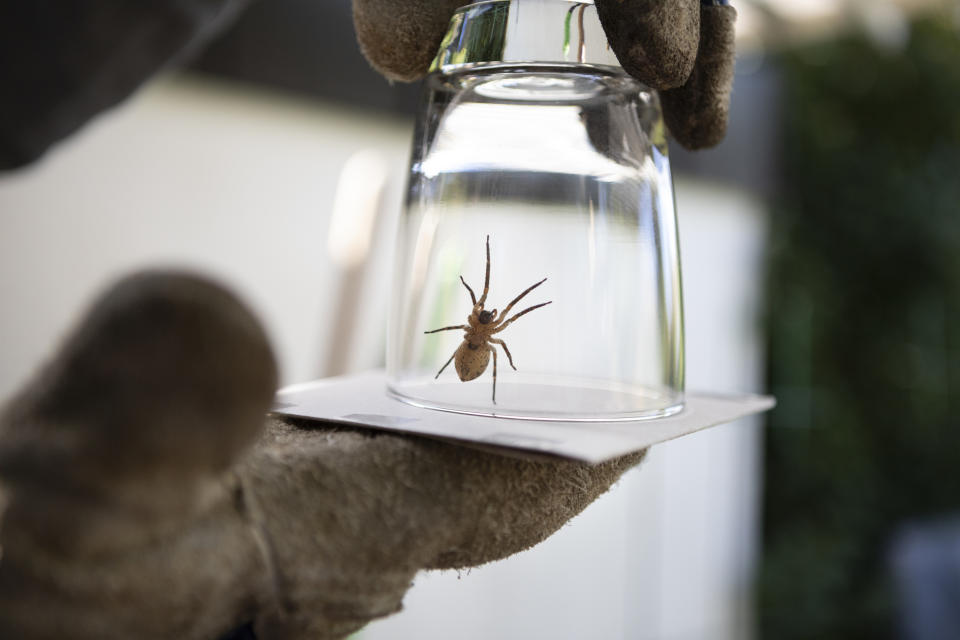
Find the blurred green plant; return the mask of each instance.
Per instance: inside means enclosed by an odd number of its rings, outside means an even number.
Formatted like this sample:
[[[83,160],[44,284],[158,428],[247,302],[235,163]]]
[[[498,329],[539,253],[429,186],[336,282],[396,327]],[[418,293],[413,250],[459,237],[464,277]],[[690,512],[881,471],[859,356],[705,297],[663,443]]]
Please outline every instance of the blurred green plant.
[[[953,22],[928,19],[913,24],[908,39],[898,51],[880,47],[861,35],[789,52],[781,58],[785,95],[784,184],[775,209],[768,290],[769,384],[780,405],[770,418],[765,461],[764,549],[758,596],[761,637],[772,640],[879,640],[896,637],[895,603],[886,554],[889,541],[901,523],[960,511],[960,37]]]

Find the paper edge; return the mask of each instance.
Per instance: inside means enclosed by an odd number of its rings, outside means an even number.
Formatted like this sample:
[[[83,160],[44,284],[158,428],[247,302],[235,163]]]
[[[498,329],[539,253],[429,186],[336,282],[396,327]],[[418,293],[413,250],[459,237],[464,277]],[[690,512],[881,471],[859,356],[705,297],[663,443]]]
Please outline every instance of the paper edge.
[[[570,452],[546,451],[530,448],[499,445],[447,435],[441,435],[409,430],[396,426],[385,426],[342,419],[322,418],[270,409],[267,414],[281,419],[285,417],[309,421],[318,424],[338,425],[356,429],[424,438],[485,452],[533,461],[574,461],[594,466],[659,445],[749,417],[766,413],[777,406],[776,397],[764,394],[709,391],[686,391],[687,398],[700,398],[731,402],[751,403],[756,406],[745,407],[731,418],[705,424],[685,433],[674,435],[650,444],[617,451],[611,455],[600,456]],[[275,401],[283,394],[299,393],[340,383],[357,382],[365,378],[380,378],[384,372],[383,368],[358,373],[320,379],[288,385],[277,391]],[[633,421],[611,421],[590,423],[597,425],[621,425],[633,422],[648,424],[679,419],[684,415],[685,410],[671,416]],[[410,407],[394,398],[392,400],[405,406]],[[563,424],[562,420],[552,423]],[[485,415],[476,417],[486,419]]]

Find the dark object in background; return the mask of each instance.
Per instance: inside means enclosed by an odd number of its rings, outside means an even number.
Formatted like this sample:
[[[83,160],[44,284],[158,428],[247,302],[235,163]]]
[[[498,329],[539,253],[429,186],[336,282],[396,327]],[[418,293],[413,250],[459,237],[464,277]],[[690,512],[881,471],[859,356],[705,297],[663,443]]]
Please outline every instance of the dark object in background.
[[[6,2],[0,5],[0,76],[4,97],[0,102],[0,171],[21,167],[39,158],[52,144],[74,132],[96,114],[123,101],[148,78],[172,62],[180,61],[232,17],[246,4],[246,0],[172,0],[145,3],[120,0],[85,0],[73,2],[50,0],[31,0],[27,2]]]
[[[363,56],[356,41],[350,0],[270,0],[251,4],[230,29],[213,41],[190,66],[195,71],[305,95],[360,108],[412,116],[418,107],[420,84],[391,83],[373,69]]]
[[[887,566],[887,545],[902,523],[955,512],[960,508],[960,234],[958,167],[960,163],[960,65],[960,34],[949,20],[916,22],[902,49],[879,48],[863,35],[805,48],[783,56],[785,128],[784,175],[788,178],[774,211],[768,297],[769,387],[780,403],[769,419],[765,461],[764,552],[758,601],[762,638],[773,640],[883,640],[895,637],[895,594]]]
[[[241,18],[193,62],[194,70],[350,104],[351,108],[362,107],[412,115],[418,102],[419,86],[392,85],[372,69],[361,54],[354,35],[350,0],[275,0],[252,3],[247,11],[248,0],[165,0],[161,2],[132,3],[121,0],[86,0],[74,2],[38,0],[24,3],[8,2],[0,6],[0,79],[5,97],[0,102],[0,171],[22,167],[39,158],[51,145],[70,135],[97,114],[122,102],[157,72],[191,60],[240,13]]]
[[[914,523],[903,528],[895,538],[891,551],[891,561],[897,594],[899,626],[902,640],[955,640],[960,637],[960,516],[941,521]]]
[[[258,640],[252,624],[247,624],[235,630],[222,637],[218,640]]]

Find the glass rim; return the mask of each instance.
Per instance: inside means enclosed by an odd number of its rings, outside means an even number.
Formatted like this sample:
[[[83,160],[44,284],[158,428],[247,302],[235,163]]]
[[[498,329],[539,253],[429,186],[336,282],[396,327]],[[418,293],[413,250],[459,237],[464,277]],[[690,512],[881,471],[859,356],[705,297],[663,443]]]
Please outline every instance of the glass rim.
[[[677,390],[673,402],[667,406],[642,410],[609,412],[596,414],[561,412],[551,412],[529,409],[494,408],[479,409],[475,407],[439,402],[404,392],[396,382],[388,380],[385,390],[388,396],[411,406],[454,414],[538,422],[577,423],[642,423],[674,416],[686,410],[685,390]]]

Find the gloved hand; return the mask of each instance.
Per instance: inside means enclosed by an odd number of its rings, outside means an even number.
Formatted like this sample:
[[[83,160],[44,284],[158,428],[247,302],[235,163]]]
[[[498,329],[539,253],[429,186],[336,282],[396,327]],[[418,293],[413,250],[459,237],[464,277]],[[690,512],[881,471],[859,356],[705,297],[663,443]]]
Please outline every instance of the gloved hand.
[[[526,462],[419,439],[263,419],[277,383],[273,358],[260,326],[231,295],[210,283],[182,275],[149,274],[124,282],[102,298],[47,369],[8,407],[0,421],[0,637],[28,640],[54,638],[167,638],[211,640],[247,622],[260,638],[339,638],[397,608],[417,569],[473,566],[518,552],[547,537],[642,459],[642,453],[594,468],[567,462]],[[203,38],[244,0],[179,0],[141,5],[102,0],[73,7],[84,16],[46,21],[43,4],[15,3],[8,10],[38,29],[20,28],[23,38],[49,30],[49,42],[68,42],[74,57],[47,56],[33,62],[62,80],[51,94],[48,74],[42,87],[20,77],[31,100],[7,100],[0,130],[0,168],[23,165],[101,110],[117,103],[179,51]],[[629,72],[661,91],[669,127],[686,146],[713,144],[723,135],[732,66],[732,8],[697,6],[687,0],[596,0],[612,46]],[[389,76],[408,79],[424,73],[457,2],[355,0],[358,34],[370,59]],[[121,47],[108,33],[122,34],[132,55],[115,56]],[[0,50],[23,51],[25,42],[7,38]]]
[[[734,64],[734,26],[736,11],[723,0],[594,0],[612,49],[626,71],[660,93],[666,123],[677,142],[690,149],[699,149],[719,144],[726,132]],[[467,3],[463,0],[353,0],[355,28],[361,48],[372,66],[388,78],[404,81],[413,81],[425,75],[455,10]]]
[[[264,418],[275,391],[276,369],[267,339],[256,320],[233,296],[212,283],[182,274],[151,273],[132,277],[109,291],[68,339],[58,355],[0,416],[0,514],[0,638],[24,640],[214,640],[241,626],[246,631],[229,637],[289,640],[342,638],[374,619],[396,612],[418,569],[473,567],[515,553],[543,540],[589,504],[644,455],[640,453],[595,467],[569,462],[527,462],[424,439]]]
[[[201,46],[245,6],[250,0],[166,0],[136,4],[121,0],[87,0],[82,3],[62,1],[6,3],[0,7],[0,80],[11,98],[0,101],[0,171],[23,166],[39,158],[53,143],[73,133],[98,113],[123,101],[151,76]],[[723,140],[726,129],[733,73],[735,10],[724,0],[594,0],[611,46],[627,72],[660,92],[666,124],[680,144],[692,150],[712,146]],[[468,0],[353,0],[355,25],[360,46],[374,67],[390,79],[410,81],[423,76],[436,53],[453,11]]]

